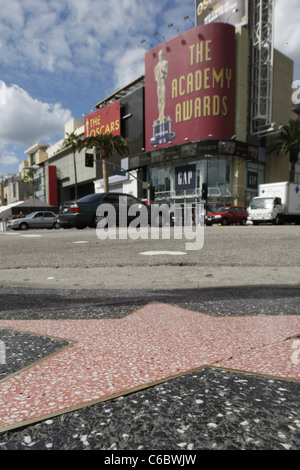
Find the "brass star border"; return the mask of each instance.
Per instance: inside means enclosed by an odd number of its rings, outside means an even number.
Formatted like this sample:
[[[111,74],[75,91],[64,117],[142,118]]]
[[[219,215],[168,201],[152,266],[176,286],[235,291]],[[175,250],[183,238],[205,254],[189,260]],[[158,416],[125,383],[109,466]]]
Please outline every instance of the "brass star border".
[[[282,315],[217,317],[161,303],[151,303],[121,319],[0,320],[0,327],[67,340],[70,345],[2,380],[0,384],[0,431],[12,429],[148,387],[205,367],[212,367],[296,381],[300,380],[300,361],[293,360],[293,343],[300,332],[300,317],[296,315]]]

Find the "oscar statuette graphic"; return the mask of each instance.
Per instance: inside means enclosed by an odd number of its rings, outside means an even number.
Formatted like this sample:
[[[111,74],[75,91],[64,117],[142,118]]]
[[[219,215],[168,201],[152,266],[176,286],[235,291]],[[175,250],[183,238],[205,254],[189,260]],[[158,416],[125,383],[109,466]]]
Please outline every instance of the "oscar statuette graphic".
[[[158,118],[154,121],[153,126],[153,136],[150,140],[151,145],[156,145],[165,143],[170,141],[174,139],[176,135],[175,133],[171,131],[171,126],[172,122],[170,116],[165,116],[166,98],[166,92],[167,88],[166,81],[167,80],[169,64],[167,60],[165,60],[164,54],[164,50],[160,50],[159,55],[159,60],[157,64],[154,69],[154,74],[157,85],[158,114]]]

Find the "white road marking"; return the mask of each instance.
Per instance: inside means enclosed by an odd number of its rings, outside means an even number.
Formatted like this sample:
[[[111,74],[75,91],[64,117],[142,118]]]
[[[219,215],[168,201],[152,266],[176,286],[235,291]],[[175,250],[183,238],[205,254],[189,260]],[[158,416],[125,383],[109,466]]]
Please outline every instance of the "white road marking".
[[[42,235],[32,234],[24,234],[19,236],[22,236],[20,237],[35,238],[42,237]]]
[[[182,252],[168,251],[151,251],[147,252],[142,252],[139,254],[144,255],[150,256],[159,255],[171,255],[175,256],[186,255],[186,252]]]

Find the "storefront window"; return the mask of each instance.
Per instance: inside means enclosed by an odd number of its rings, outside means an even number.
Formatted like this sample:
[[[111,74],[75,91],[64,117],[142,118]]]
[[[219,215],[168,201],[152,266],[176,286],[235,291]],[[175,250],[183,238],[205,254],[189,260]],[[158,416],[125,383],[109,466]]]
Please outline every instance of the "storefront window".
[[[230,198],[232,198],[232,157],[226,157],[222,156],[217,158],[212,158],[208,160],[208,188],[209,198],[212,202],[216,202],[221,199],[221,203],[222,202],[230,203]]]
[[[155,199],[160,202],[165,201],[174,201],[183,202],[186,200],[197,202],[201,201],[202,187],[203,182],[208,184],[208,201],[213,203],[222,202],[230,203],[232,196],[232,157],[220,156],[207,156],[186,160],[179,160],[150,165],[148,168],[148,181],[154,189]]]
[[[245,205],[248,206],[253,197],[257,196],[258,190],[259,185],[264,183],[264,165],[254,162],[248,162],[246,167],[245,182]]]
[[[45,185],[45,179],[43,170],[41,170],[35,174],[34,177],[34,196],[42,201],[46,202]]]

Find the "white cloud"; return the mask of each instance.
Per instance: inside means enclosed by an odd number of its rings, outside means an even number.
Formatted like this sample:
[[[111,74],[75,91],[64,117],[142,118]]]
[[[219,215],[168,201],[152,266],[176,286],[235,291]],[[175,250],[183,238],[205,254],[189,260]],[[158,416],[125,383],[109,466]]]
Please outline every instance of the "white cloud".
[[[2,111],[0,115],[0,139],[2,143],[7,144],[12,143],[18,145],[31,145],[37,140],[49,141],[55,136],[64,132],[64,124],[71,119],[71,110],[63,109],[59,103],[53,104],[42,102],[32,97],[24,90],[16,85],[6,86],[6,104],[2,106]]]
[[[156,44],[152,34],[157,28],[163,36],[175,35],[175,30],[169,30],[167,26],[169,22],[181,30],[193,26],[182,20],[186,13],[194,20],[194,0],[190,0],[183,5],[181,0],[146,1],[142,0],[110,0],[109,4],[104,0],[9,0],[0,0],[1,21],[0,40],[2,61],[24,69],[29,67],[38,70],[57,72],[63,70],[76,72],[77,68],[89,67],[93,59],[92,69],[98,72],[108,69],[109,63],[105,61],[108,52],[115,51],[120,59],[129,48],[136,48],[143,37]],[[288,7],[286,0],[275,0],[275,41],[276,47],[286,53],[299,58],[298,47],[298,27],[300,20],[299,0],[289,0]]]
[[[121,55],[125,46],[135,37],[139,30],[151,25],[150,16],[154,11],[152,4],[148,5],[140,0],[111,0],[108,5],[106,0],[64,0],[51,0],[51,2],[38,0],[12,0],[8,4],[5,0],[0,0],[0,6],[2,27],[0,33],[0,41],[2,45],[2,56],[8,62],[22,68],[27,67],[48,71],[56,71],[67,65],[67,69],[90,65],[90,60],[94,59],[93,68],[103,59],[103,44],[105,44],[104,50],[111,49],[117,49]]]
[[[63,109],[60,103],[54,103],[54,104],[43,102],[32,97],[23,89],[15,85],[10,86],[6,86],[5,99],[5,104],[1,104],[0,123],[0,163],[1,167],[16,166],[21,160],[15,155],[19,151],[23,155],[25,149],[37,142],[50,143],[56,140],[57,136],[63,136],[65,123],[72,118],[71,111],[67,109]],[[21,147],[24,150],[20,151]]]
[[[75,108],[80,115],[89,107],[112,92],[144,73],[144,50],[140,42],[143,37],[151,35],[156,28],[157,20],[169,0],[161,0],[158,8],[157,2],[140,0],[111,0],[108,5],[107,0],[9,0],[0,0],[1,21],[0,36],[0,80],[6,81],[7,91],[5,110],[2,105],[0,120],[0,139],[1,155],[5,157],[1,164],[15,161],[15,153],[21,160],[24,150],[37,141],[53,143],[54,136],[63,134],[64,125],[71,117],[71,112],[67,108]],[[81,103],[76,94],[76,90],[87,99],[87,103]],[[34,94],[43,98],[35,99]],[[62,106],[59,102],[67,103]]]
[[[121,88],[125,84],[127,84],[145,73],[144,61],[145,59],[145,50],[141,48],[134,48],[136,49],[131,49],[125,52],[115,65],[114,75],[117,88]]]
[[[2,153],[1,151],[0,161],[0,165],[3,167],[6,167],[13,166],[19,163],[19,161],[17,157],[15,155],[4,149]]]
[[[295,63],[295,71],[294,76],[300,78],[300,72],[299,68],[300,62],[299,26],[300,22],[300,7],[299,0],[289,0],[289,3],[285,0],[275,0],[275,9],[274,40],[276,49],[291,58]]]

